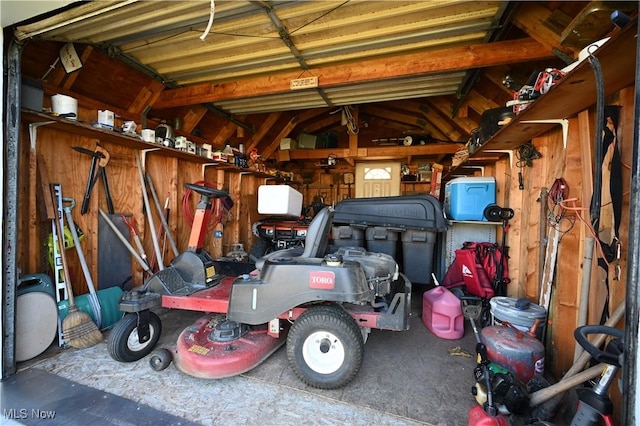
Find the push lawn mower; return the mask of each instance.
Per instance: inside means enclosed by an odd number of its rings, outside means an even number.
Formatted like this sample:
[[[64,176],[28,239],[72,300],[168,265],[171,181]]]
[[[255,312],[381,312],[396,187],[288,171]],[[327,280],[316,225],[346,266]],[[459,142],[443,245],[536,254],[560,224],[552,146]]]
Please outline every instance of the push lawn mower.
[[[161,273],[152,276],[142,288],[129,292],[120,305],[127,314],[111,333],[108,344],[111,356],[118,361],[129,362],[143,358],[153,350],[161,331],[160,319],[151,309],[158,307],[201,311],[207,313],[182,332],[175,347],[158,349],[151,354],[150,363],[154,370],[163,370],[173,361],[178,369],[190,375],[203,378],[223,378],[243,373],[255,367],[286,342],[288,359],[297,376],[310,386],[328,389],[344,386],[356,376],[363,359],[363,346],[371,328],[400,331],[409,328],[411,282],[401,273],[395,260],[387,254],[368,252],[360,247],[342,247],[332,253],[329,249],[330,230],[334,222],[348,224],[355,218],[375,226],[393,226],[400,229],[418,229],[441,232],[447,227],[437,199],[427,195],[417,197],[393,197],[345,200],[334,208],[326,207],[315,216],[309,227],[304,247],[276,251],[258,260],[253,271],[232,276],[222,276],[205,267],[206,279],[194,283],[201,275],[193,273],[196,268],[178,258]],[[211,189],[191,186],[204,198],[199,206],[222,194]],[[202,258],[204,251],[200,248],[187,256]],[[194,226],[192,236],[204,231]],[[205,255],[198,272],[208,260]]]

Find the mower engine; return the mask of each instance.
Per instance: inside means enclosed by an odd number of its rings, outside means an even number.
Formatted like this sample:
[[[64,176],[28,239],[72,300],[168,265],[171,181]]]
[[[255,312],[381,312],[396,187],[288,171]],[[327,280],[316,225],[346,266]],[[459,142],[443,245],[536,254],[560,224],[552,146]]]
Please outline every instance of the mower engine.
[[[391,284],[399,278],[399,268],[394,258],[388,254],[367,252],[363,247],[342,247],[337,251],[333,255],[342,260],[359,262],[363,269],[370,289],[376,297],[381,297],[389,295],[392,291]]]

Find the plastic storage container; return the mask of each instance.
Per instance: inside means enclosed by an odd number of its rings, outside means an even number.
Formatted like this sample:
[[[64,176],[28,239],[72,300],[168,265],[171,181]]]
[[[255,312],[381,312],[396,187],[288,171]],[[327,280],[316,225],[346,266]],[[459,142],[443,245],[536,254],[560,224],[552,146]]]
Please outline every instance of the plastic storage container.
[[[366,236],[368,251],[372,252],[385,253],[395,258],[397,250],[398,232],[391,231],[385,227],[376,226],[374,227],[368,227],[366,231]]]
[[[543,335],[546,324],[546,309],[539,305],[532,303],[527,299],[523,298],[500,297],[495,296],[490,301],[492,319],[493,325],[501,325],[505,322],[509,323],[519,330],[525,332],[529,331],[534,324],[536,319],[540,320],[536,331],[536,335],[540,340]]]
[[[460,301],[451,291],[444,287],[438,286],[424,293],[423,298],[422,321],[429,331],[440,338],[454,340],[462,338],[464,334],[464,319]]]
[[[339,226],[333,226],[332,231],[333,244],[340,247],[365,247],[364,234],[364,230],[345,225]]]
[[[496,182],[494,177],[464,177],[452,179],[445,186],[445,193],[444,206],[447,217],[454,220],[481,221],[488,221],[484,216],[484,210],[487,206],[496,202]]]
[[[402,252],[403,272],[413,284],[432,284],[432,279],[431,275],[434,255],[434,249],[436,241],[436,232],[412,230],[407,230],[402,233]]]
[[[43,110],[44,91],[43,86],[39,81],[26,78],[23,77],[21,89],[21,107],[40,112]]]
[[[261,185],[258,189],[258,213],[263,214],[297,216],[301,216],[303,195],[288,185]]]

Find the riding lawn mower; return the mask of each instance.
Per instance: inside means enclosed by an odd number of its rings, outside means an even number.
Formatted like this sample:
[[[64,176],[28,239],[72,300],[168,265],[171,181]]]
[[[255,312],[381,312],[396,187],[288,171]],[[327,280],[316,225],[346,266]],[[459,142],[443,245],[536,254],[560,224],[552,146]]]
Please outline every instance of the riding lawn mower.
[[[179,370],[195,377],[217,379],[241,374],[257,366],[285,343],[289,362],[297,376],[308,385],[330,390],[344,386],[355,377],[363,361],[364,345],[371,329],[400,331],[409,329],[412,284],[390,254],[368,252],[362,247],[340,247],[334,251],[330,246],[331,230],[334,224],[354,226],[385,226],[396,230],[438,232],[446,231],[446,223],[439,201],[430,195],[347,199],[334,207],[325,207],[314,217],[307,231],[304,246],[275,251],[257,260],[254,270],[233,276],[216,274],[216,263],[202,247],[192,247],[178,256],[163,270],[150,277],[145,284],[124,294],[119,307],[125,314],[112,330],[108,342],[109,353],[116,361],[133,362],[150,354],[151,368],[158,371],[174,363]],[[204,315],[181,333],[175,347],[154,349],[162,329],[161,320],[154,310],[160,307],[201,311]],[[229,197],[226,192],[196,185],[186,184],[202,197],[196,208],[196,216],[219,197]],[[194,241],[206,230],[195,226],[191,232]]]

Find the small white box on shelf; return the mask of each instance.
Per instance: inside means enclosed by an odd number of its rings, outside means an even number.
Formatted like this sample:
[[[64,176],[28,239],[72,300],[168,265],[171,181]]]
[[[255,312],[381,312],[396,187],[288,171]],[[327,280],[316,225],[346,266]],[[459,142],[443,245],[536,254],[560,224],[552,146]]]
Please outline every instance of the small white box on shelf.
[[[258,213],[263,214],[297,216],[301,216],[303,195],[293,188],[287,185],[261,185],[258,189]]]
[[[280,149],[283,150],[297,149],[298,148],[297,141],[291,138],[284,138],[280,140]]]

